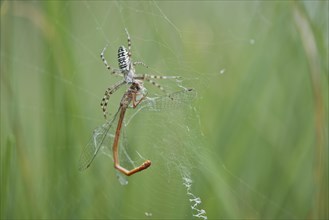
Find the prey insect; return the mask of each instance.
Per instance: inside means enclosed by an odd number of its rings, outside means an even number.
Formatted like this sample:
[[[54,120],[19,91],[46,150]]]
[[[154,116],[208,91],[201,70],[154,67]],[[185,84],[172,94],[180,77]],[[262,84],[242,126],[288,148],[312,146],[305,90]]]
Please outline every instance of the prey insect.
[[[196,93],[194,89],[186,89],[163,96],[152,98],[146,97],[145,89],[140,82],[131,85],[122,98],[119,108],[111,120],[100,126],[95,129],[91,138],[83,150],[80,156],[79,167],[80,171],[87,169],[92,163],[102,148],[106,148],[113,143],[112,149],[114,165],[116,169],[128,176],[141,171],[147,168],[151,165],[151,161],[147,160],[140,166],[131,170],[128,170],[120,166],[119,159],[119,145],[120,133],[122,129],[124,117],[127,109],[131,105],[132,108],[137,108],[136,113],[140,111],[161,111],[170,110],[170,111],[181,108],[190,104],[192,100],[196,97]],[[116,130],[113,129],[116,123],[117,125]]]
[[[121,100],[119,109],[120,113],[119,119],[116,131],[113,145],[112,149],[113,153],[114,167],[118,170],[124,174],[128,176],[132,175],[138,172],[148,168],[151,164],[151,160],[146,160],[144,163],[137,167],[131,170],[128,170],[122,167],[119,162],[118,147],[118,143],[121,131],[123,121],[125,114],[126,111],[130,103],[132,102],[132,107],[135,108],[139,105],[142,100],[146,97],[146,93],[144,88],[140,82],[136,80],[137,81],[133,82]],[[139,95],[143,96],[138,99],[137,101],[137,96],[141,96]]]

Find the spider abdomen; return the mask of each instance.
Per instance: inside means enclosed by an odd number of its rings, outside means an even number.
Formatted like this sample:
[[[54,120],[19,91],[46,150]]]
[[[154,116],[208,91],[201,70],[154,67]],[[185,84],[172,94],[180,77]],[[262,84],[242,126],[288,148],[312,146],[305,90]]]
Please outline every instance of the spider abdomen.
[[[122,70],[127,70],[128,72],[129,68],[130,60],[127,49],[123,46],[120,46],[118,50],[118,58],[119,68]]]

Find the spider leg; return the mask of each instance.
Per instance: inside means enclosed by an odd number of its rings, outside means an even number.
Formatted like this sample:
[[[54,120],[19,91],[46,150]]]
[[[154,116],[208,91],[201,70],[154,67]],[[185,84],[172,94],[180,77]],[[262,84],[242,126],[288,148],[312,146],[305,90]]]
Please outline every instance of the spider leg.
[[[140,61],[133,62],[133,65],[136,66],[137,65],[141,65],[145,67],[146,68],[148,68],[148,66],[144,63]]]
[[[103,111],[103,114],[106,120],[107,112],[107,107],[110,96],[121,86],[127,82],[124,81],[120,81],[118,82],[112,86],[108,88],[105,92],[104,97],[102,99],[101,103],[100,103],[102,111]]]
[[[183,77],[179,76],[164,76],[152,75],[145,74],[141,75],[138,75],[133,78],[141,80],[156,79],[179,79]]]
[[[127,29],[125,27],[126,36],[127,34],[128,48],[128,55],[131,59],[132,54],[131,51],[131,39]]]
[[[144,79],[149,82],[149,83],[153,85],[162,91],[166,94],[169,94],[167,92],[161,85],[154,81],[149,78]]]
[[[104,55],[104,53],[108,46],[104,47],[104,48],[101,53],[100,56],[104,64],[109,71],[111,71],[111,74],[117,75],[121,75],[122,77],[122,73],[121,70],[117,69],[112,69],[108,63]]]
[[[134,79],[141,80],[145,80],[149,82],[151,84],[158,88],[166,94],[169,94],[166,91],[161,85],[151,79],[178,79],[182,77],[178,76],[162,76],[150,75],[144,74],[141,76],[135,76]]]

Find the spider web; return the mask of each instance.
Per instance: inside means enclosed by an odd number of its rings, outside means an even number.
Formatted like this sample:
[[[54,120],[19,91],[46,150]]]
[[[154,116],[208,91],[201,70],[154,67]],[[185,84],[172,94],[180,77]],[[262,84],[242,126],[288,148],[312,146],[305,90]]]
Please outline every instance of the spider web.
[[[23,126],[38,124],[35,132],[26,134],[27,144],[37,146],[24,153],[26,158],[43,157],[58,165],[64,160],[68,170],[57,168],[40,159],[31,162],[41,176],[51,173],[56,177],[42,181],[27,177],[31,186],[34,182],[58,201],[66,195],[68,205],[48,207],[50,213],[38,215],[47,218],[61,217],[65,218],[76,217],[71,209],[78,212],[78,218],[144,219],[149,218],[173,219],[242,218],[262,218],[262,209],[268,209],[279,218],[298,218],[290,208],[281,207],[278,199],[265,189],[258,189],[254,179],[234,168],[234,156],[228,154],[231,134],[226,134],[225,129],[232,125],[230,117],[233,113],[227,112],[218,99],[228,103],[236,88],[229,87],[232,83],[236,63],[232,63],[224,51],[230,49],[230,55],[237,56],[241,48],[253,50],[253,46],[264,39],[265,32],[249,31],[256,25],[267,28],[273,24],[257,3],[250,3],[248,11],[236,6],[239,11],[244,12],[240,21],[234,21],[236,26],[216,33],[200,11],[205,10],[213,12],[209,19],[218,21],[220,27],[228,20],[212,9],[213,5],[225,15],[224,4],[216,3],[205,5],[195,2],[188,2],[191,11],[196,15],[193,20],[186,14],[173,10],[170,2],[114,2],[110,1],[84,2],[62,2],[53,9],[35,2],[17,2],[9,5],[12,15],[20,25],[14,29],[15,33],[21,33],[20,28],[37,41],[41,38],[55,39],[58,33],[66,42],[54,42],[46,48],[31,47],[39,44],[34,42],[29,45],[16,39],[12,45],[16,53],[11,55],[1,51],[1,62],[12,64],[10,69],[4,69],[0,71],[17,73],[11,80],[2,76],[2,84],[8,83],[15,88],[23,88],[16,91],[2,89],[1,108],[12,101]],[[99,56],[102,49],[107,45],[106,58],[111,67],[117,68],[117,49],[119,45],[127,45],[125,27],[129,31],[132,42],[132,61],[142,61],[150,68],[137,67],[136,73],[169,76],[182,76],[182,79],[157,80],[170,94],[192,87],[197,94],[183,105],[144,109],[128,109],[120,141],[120,158],[123,166],[130,169],[137,166],[147,159],[152,161],[151,167],[128,178],[113,169],[111,146],[102,149],[90,167],[82,173],[78,173],[77,165],[81,149],[93,135],[93,129],[105,124],[99,104],[106,88],[121,80],[106,70]],[[64,141],[56,140],[56,129],[42,127],[42,118],[59,118],[65,132],[80,141],[72,141],[69,137]],[[70,95],[74,101],[71,107],[57,106],[50,103],[62,104],[57,100],[38,101],[43,100],[43,91],[48,94],[54,92],[57,97]],[[120,89],[110,97],[109,108],[110,118],[114,116],[121,98],[127,87]],[[145,81],[150,100],[166,96],[163,92]],[[73,68],[64,69],[65,63],[53,63],[56,57],[68,56]],[[61,144],[51,150],[42,147],[48,137]],[[71,54],[56,54],[56,47],[71,47]],[[2,130],[10,129],[10,119],[1,117]],[[48,13],[55,14],[54,24],[40,23],[47,20]],[[221,146],[214,146],[211,141],[218,138],[224,138]],[[46,81],[53,81],[55,85],[52,89],[42,84]],[[27,24],[37,31],[30,33],[22,26]],[[176,2],[177,8],[182,9],[188,3]],[[28,176],[32,169],[28,166],[22,173]],[[43,50],[29,57],[31,50]],[[41,202],[48,200],[42,195],[37,195]],[[213,119],[204,116],[217,112]],[[108,133],[113,136],[116,124]],[[241,74],[241,80],[248,80],[247,76]],[[68,189],[65,195],[61,193],[63,188]],[[55,74],[48,67],[58,70]],[[226,159],[219,152],[231,157]],[[30,116],[42,115],[41,119]],[[27,84],[36,86],[24,88]],[[7,2],[1,9],[6,10]],[[210,128],[217,128],[220,133]],[[44,139],[39,138],[39,132]],[[65,179],[71,175],[75,177]]]

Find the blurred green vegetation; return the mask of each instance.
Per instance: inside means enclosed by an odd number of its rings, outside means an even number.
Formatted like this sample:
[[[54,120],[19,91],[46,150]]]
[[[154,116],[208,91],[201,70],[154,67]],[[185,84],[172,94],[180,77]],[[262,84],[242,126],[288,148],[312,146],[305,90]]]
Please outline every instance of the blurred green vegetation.
[[[191,192],[203,202],[197,206],[211,219],[328,219],[328,6],[328,1],[211,1],[207,2],[189,1],[126,1],[122,2],[106,1],[1,1],[1,219],[122,219],[169,218],[190,219],[194,213],[181,177],[186,168],[192,181]],[[99,57],[100,51],[109,42],[106,58],[112,66],[117,67],[116,56],[117,46],[127,43],[124,28],[129,30],[132,40],[133,57],[146,63],[150,68],[137,68],[140,72],[168,75],[179,75],[183,77],[182,86],[196,88],[199,98],[191,104],[194,108],[178,114],[166,114],[144,113],[135,118],[128,127],[128,146],[133,145],[130,153],[137,151],[154,162],[150,169],[128,178],[129,184],[125,186],[119,184],[110,159],[101,155],[87,171],[78,173],[78,161],[81,149],[88,141],[93,129],[104,122],[99,103],[106,89],[119,79],[109,75]],[[117,107],[123,88],[111,97],[112,111]],[[175,83],[168,82],[169,90],[175,91],[180,89]],[[161,93],[147,84],[150,94]]]

